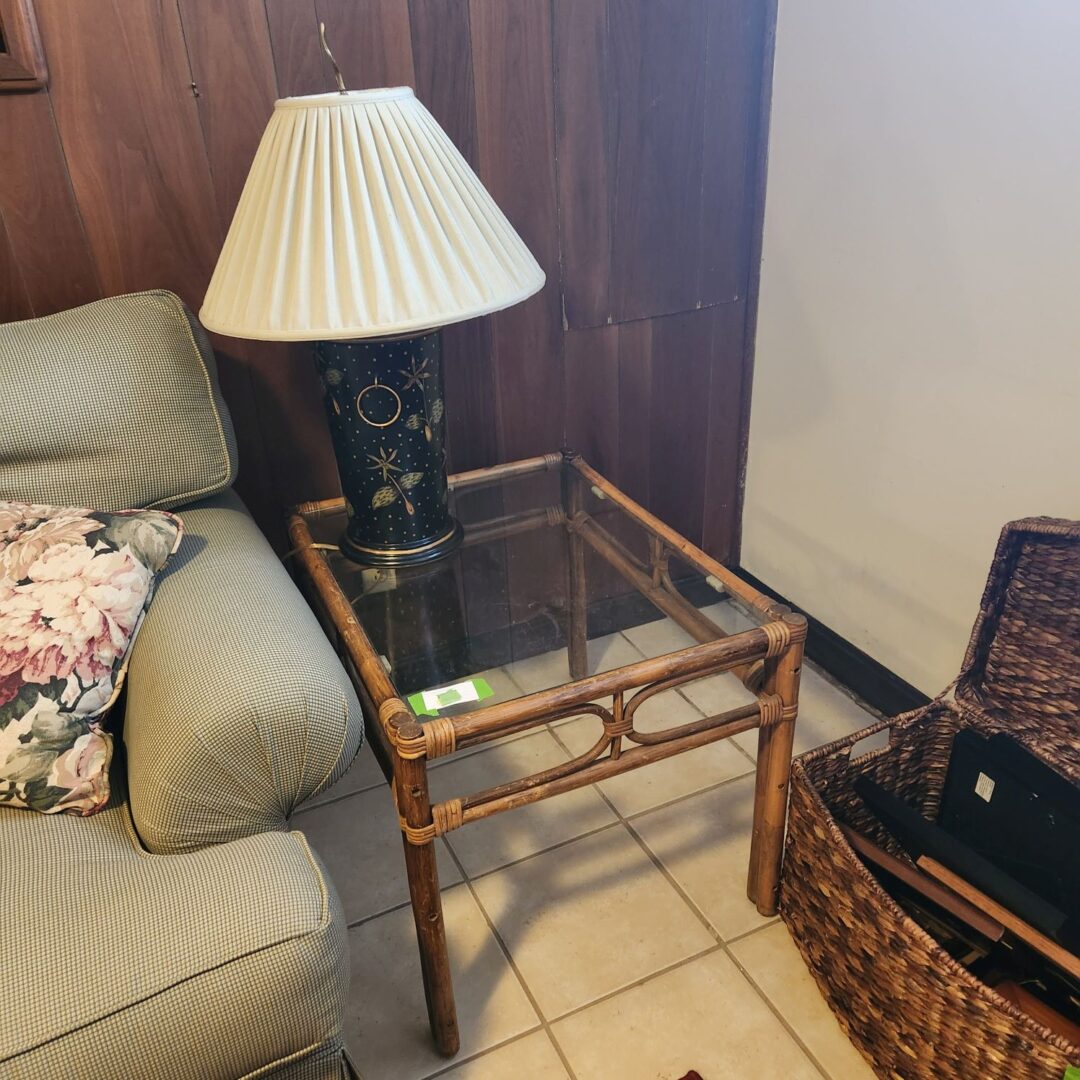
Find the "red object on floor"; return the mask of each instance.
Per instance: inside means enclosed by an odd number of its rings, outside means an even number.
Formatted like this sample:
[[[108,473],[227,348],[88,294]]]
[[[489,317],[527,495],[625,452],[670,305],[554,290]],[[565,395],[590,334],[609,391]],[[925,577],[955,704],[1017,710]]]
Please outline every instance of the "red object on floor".
[[[702,1078],[698,1072],[692,1070],[685,1075],[681,1080],[702,1080]]]

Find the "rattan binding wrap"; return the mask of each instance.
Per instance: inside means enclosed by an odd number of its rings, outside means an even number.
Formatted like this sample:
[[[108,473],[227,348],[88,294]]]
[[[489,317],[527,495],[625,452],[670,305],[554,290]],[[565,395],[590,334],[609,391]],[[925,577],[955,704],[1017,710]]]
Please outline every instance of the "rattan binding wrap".
[[[852,781],[867,774],[933,819],[937,813],[953,739],[961,726],[1008,731],[1073,779],[1080,779],[1080,523],[1028,518],[1004,528],[955,694],[797,758],[792,769],[788,831],[781,896],[781,913],[815,979],[846,1031],[881,1076],[908,1080],[1061,1078],[1067,1065],[1080,1063],[1080,1052],[1010,1004],[956,963],[897,906],[855,855],[836,825],[838,820],[871,837],[894,854],[909,861],[853,791]],[[890,745],[850,762],[850,750],[857,742],[890,727]]]

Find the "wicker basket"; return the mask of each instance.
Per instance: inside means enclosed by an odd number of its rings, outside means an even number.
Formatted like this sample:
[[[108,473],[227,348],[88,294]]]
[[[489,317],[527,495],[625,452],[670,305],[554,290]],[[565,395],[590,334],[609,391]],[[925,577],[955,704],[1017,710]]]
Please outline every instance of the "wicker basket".
[[[1049,1078],[1060,1080],[1067,1066],[1080,1064],[1080,1047],[1072,1046],[1017,1009],[958,965],[889,897],[852,851],[835,822],[844,822],[910,862],[851,788],[855,776],[868,775],[934,819],[937,814],[953,738],[960,727],[1009,732],[1074,780],[1080,780],[1080,523],[1032,518],[1008,524],[1003,530],[956,689],[928,705],[801,756],[794,764],[780,911],[815,979],[851,1039],[882,1077],[911,1078]],[[852,761],[851,748],[865,737],[889,728],[889,745]]]

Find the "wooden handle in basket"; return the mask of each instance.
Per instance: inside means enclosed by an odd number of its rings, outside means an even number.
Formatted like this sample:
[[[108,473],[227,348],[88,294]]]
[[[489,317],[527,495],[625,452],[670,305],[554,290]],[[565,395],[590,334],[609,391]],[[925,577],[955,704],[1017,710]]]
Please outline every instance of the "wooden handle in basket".
[[[918,859],[917,866],[986,914],[999,922],[1014,935],[1045,958],[1061,968],[1075,978],[1080,979],[1080,958],[1059,945],[995,901],[949,869],[925,854]]]

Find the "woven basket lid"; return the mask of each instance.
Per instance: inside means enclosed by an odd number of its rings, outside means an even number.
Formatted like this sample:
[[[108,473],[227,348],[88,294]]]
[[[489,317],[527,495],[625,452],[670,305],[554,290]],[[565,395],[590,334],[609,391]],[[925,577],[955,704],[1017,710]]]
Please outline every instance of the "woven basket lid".
[[[1048,518],[1029,518],[1008,523],[1002,530],[955,693],[961,702],[979,709],[992,726],[1015,734],[1073,777],[1080,779],[1080,522]]]

